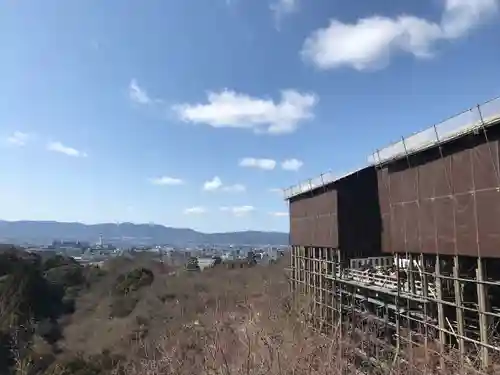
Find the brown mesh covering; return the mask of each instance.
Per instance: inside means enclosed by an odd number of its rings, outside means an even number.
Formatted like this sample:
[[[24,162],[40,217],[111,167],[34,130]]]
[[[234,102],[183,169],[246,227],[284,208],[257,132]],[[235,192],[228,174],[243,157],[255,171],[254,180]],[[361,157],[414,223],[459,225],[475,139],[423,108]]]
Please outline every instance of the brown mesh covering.
[[[441,149],[435,148],[383,166],[378,172],[379,199],[383,224],[382,243],[382,252],[394,252],[455,254],[467,256],[500,257],[500,202],[499,147],[500,131],[497,126],[486,133],[482,132],[465,136],[455,141],[442,145]]]
[[[312,245],[320,247],[338,247],[337,214],[337,191],[330,187],[307,193],[290,201],[290,243],[296,245]]]
[[[369,167],[332,183],[296,197],[290,199],[290,243],[293,245],[338,248],[348,257],[376,256],[380,254],[381,228],[380,212],[378,200],[376,171],[373,167]]]

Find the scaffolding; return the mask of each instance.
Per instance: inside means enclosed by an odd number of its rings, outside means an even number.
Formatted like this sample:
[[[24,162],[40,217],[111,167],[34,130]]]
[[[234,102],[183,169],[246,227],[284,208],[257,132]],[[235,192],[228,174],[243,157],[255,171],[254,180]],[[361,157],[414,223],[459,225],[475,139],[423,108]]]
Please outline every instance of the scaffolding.
[[[353,215],[351,208],[341,210],[343,195],[332,187],[340,180],[349,180],[354,174],[335,177],[329,174],[285,191],[285,198],[290,200],[291,236],[290,281],[294,295],[309,297],[308,323],[320,332],[340,342],[351,341],[360,372],[373,374],[376,370],[385,371],[396,368],[409,374],[434,374],[442,370],[452,374],[500,374],[500,226],[500,125],[500,102],[497,98],[431,128],[374,153],[369,160],[378,180],[365,179],[363,183],[366,193],[360,190],[356,197],[366,196],[370,189],[378,191],[381,245],[377,251],[368,246],[360,253],[356,249],[343,247],[341,221],[348,222],[349,235],[362,233],[351,228],[358,225],[366,232],[366,238],[371,236],[362,217],[356,224],[356,215],[366,215],[362,208]],[[341,343],[340,355],[348,356]],[[461,138],[468,139],[464,144],[457,145]],[[345,220],[343,211],[351,215]],[[427,168],[433,162],[434,169]],[[427,156],[419,159],[425,151]],[[359,241],[349,244],[364,244]]]
[[[454,370],[466,370],[480,374],[491,373],[500,353],[499,335],[500,311],[500,282],[487,273],[500,266],[500,261],[467,258],[455,256],[396,254],[388,265],[387,257],[371,257],[372,264],[353,269],[347,266],[365,259],[352,259],[347,263],[338,249],[307,246],[291,246],[291,286],[293,291],[299,295],[311,297],[310,315],[310,324],[324,334],[350,336],[357,344],[358,355],[375,367],[386,367],[395,362],[401,366],[410,365],[415,373],[430,374],[438,368],[450,367],[450,358],[455,354],[458,361],[453,363]]]

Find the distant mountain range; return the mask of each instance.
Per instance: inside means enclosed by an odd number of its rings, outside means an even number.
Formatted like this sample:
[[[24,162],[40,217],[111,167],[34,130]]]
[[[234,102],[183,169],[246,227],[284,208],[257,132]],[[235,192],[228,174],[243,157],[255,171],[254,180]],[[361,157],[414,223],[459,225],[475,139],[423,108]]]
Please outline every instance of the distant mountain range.
[[[50,221],[20,221],[12,222],[0,220],[0,243],[27,244],[48,244],[55,240],[73,240],[88,241],[95,244],[101,234],[105,242],[110,242],[119,246],[134,245],[170,244],[180,246],[194,244],[227,244],[272,245],[288,245],[288,233],[276,232],[248,231],[220,233],[203,233],[191,229],[166,227],[161,225],[124,223],[117,224],[109,223],[90,225],[79,223],[70,223]]]

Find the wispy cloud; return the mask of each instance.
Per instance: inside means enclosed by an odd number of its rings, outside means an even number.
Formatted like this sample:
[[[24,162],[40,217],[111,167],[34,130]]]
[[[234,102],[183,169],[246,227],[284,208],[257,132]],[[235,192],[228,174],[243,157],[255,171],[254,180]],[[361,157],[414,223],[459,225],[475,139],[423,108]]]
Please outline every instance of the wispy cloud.
[[[444,0],[445,5],[441,20],[437,23],[413,16],[404,15],[394,18],[375,16],[360,19],[353,23],[344,23],[335,19],[330,20],[329,26],[315,31],[306,39],[301,53],[303,57],[321,69],[330,69],[344,66],[353,68],[357,70],[370,70],[385,67],[394,53],[408,53],[417,58],[428,58],[433,56],[433,51],[437,42],[455,39],[466,35],[473,29],[498,13],[498,0]]]
[[[129,85],[129,98],[133,101],[140,104],[149,104],[153,101],[148,94],[145,89],[141,88],[138,83],[136,79],[132,79]]]
[[[189,215],[196,215],[203,214],[207,212],[206,208],[201,206],[197,206],[193,207],[187,208],[184,210],[184,214]]]
[[[263,158],[259,158],[248,157],[241,159],[239,162],[239,166],[244,167],[257,168],[265,170],[273,170],[276,166],[276,161],[272,159]]]
[[[270,4],[270,9],[274,15],[276,27],[279,31],[283,17],[298,11],[299,7],[299,0],[275,0]]]
[[[185,182],[181,179],[168,176],[162,176],[160,177],[152,178],[151,177],[150,182],[155,185],[171,186],[176,185],[181,185]]]
[[[289,213],[287,212],[270,212],[268,213],[272,216],[279,217],[285,217],[289,216]]]
[[[256,168],[266,170],[274,170],[277,164],[276,160],[272,159],[264,158],[259,158],[247,157],[239,160],[239,166],[243,167]],[[281,169],[291,171],[296,171],[300,169],[303,165],[303,161],[293,158],[287,159],[281,162]]]
[[[281,193],[281,194],[283,193],[283,189],[277,188],[270,188],[269,191],[273,193]]]
[[[68,156],[75,157],[88,157],[87,153],[76,149],[65,145],[60,142],[49,142],[46,147],[48,151],[50,151],[64,154]]]
[[[222,185],[222,181],[221,180],[217,175],[210,180],[206,181],[203,186],[203,190],[208,191],[214,191],[219,189]]]
[[[234,185],[230,185],[224,186],[223,185],[222,190],[228,192],[245,192],[246,190],[246,189],[245,185],[241,184],[232,184]]]
[[[208,191],[214,191],[218,190],[226,192],[234,192],[234,193],[247,191],[246,190],[246,186],[238,183],[230,185],[224,185],[221,179],[217,176],[216,176],[211,179],[212,180],[208,180],[204,183],[203,188],[203,190]]]
[[[255,211],[255,207],[254,207],[250,205],[245,205],[243,206],[234,206],[228,207],[226,206],[220,207],[220,210],[224,212],[228,212],[234,215],[235,216],[243,216]]]
[[[25,146],[31,137],[30,134],[18,131],[16,131],[11,135],[7,138],[7,142],[13,145],[18,146]]]
[[[293,159],[288,159],[282,162],[281,167],[282,165],[282,169],[290,171],[297,171],[302,167],[304,163],[298,159],[292,158]]]
[[[295,132],[301,122],[314,118],[312,111],[318,100],[316,94],[306,93],[301,93],[295,90],[285,90],[281,92],[281,100],[277,102],[267,98],[258,98],[228,90],[218,92],[208,92],[207,103],[187,104],[174,105],[173,110],[183,122],[206,124],[215,128],[221,128],[226,127],[233,128],[250,129],[258,133],[282,134]]]

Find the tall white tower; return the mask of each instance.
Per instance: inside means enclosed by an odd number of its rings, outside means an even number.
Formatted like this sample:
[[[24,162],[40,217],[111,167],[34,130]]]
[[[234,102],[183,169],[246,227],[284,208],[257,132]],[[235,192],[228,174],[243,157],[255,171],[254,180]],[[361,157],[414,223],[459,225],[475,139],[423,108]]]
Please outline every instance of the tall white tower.
[[[103,237],[101,233],[99,236],[99,240],[98,244],[101,248],[103,245]]]

